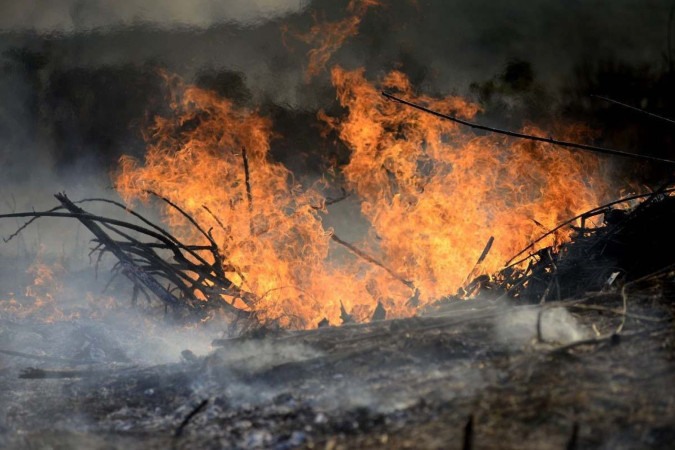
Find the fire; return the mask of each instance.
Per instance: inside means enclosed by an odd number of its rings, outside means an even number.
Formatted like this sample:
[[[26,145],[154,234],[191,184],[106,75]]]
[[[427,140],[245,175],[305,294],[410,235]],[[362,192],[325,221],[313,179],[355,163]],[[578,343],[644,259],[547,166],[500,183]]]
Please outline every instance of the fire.
[[[412,281],[419,290],[422,303],[455,292],[463,283],[490,237],[494,236],[494,244],[481,270],[488,273],[499,269],[505,261],[543,231],[580,212],[597,206],[607,189],[598,158],[592,155],[575,153],[539,143],[517,141],[491,136],[479,137],[454,124],[386,100],[377,88],[365,79],[363,70],[347,71],[338,67],[333,69],[332,78],[340,103],[349,110],[345,119],[324,118],[352,150],[351,162],[343,169],[348,185],[362,198],[362,212],[370,221],[379,239],[379,245],[390,267]],[[381,88],[399,91],[403,96],[442,112],[454,114],[469,119],[479,111],[478,107],[459,97],[433,98],[415,95],[406,77],[398,72],[391,72],[382,82]],[[561,126],[558,134],[581,141],[590,133],[578,126]],[[528,126],[526,133],[543,135],[544,131]],[[559,234],[551,239],[566,239]],[[550,239],[541,245],[551,245]]]
[[[334,258],[333,230],[323,227],[324,200],[318,186],[300,187],[289,170],[268,155],[274,135],[270,120],[206,91],[166,76],[172,90],[172,116],[156,118],[147,133],[148,147],[144,161],[123,157],[115,186],[127,201],[147,198],[147,190],[155,191],[181,207],[212,233],[226,259],[223,267],[230,281],[259,298],[252,308],[261,320],[277,320],[289,327],[313,327],[325,316],[332,324],[340,323],[340,304],[357,320],[366,320],[381,301],[391,318],[412,315],[416,310],[410,299],[414,295],[421,305],[456,292],[465,282],[489,237],[494,237],[494,246],[479,271],[485,274],[495,270],[533,238],[576,213],[597,206],[606,191],[599,160],[594,156],[566,151],[547,145],[476,135],[453,124],[385,100],[378,91],[383,87],[438,110],[471,119],[480,107],[459,97],[434,98],[415,94],[406,77],[398,72],[389,73],[379,87],[367,81],[362,70],[348,71],[334,67],[332,77],[340,103],[347,110],[345,117],[320,116],[352,150],[351,161],[341,169],[348,186],[360,199],[362,214],[372,223],[372,234],[354,246],[361,257]],[[163,212],[172,231],[184,239],[203,240],[176,210],[167,206]],[[555,134],[582,140],[589,132],[581,127],[563,126]],[[229,302],[245,307],[236,298],[208,299]],[[363,253],[381,261],[385,267],[367,261]],[[567,235],[559,234],[550,239],[566,239]],[[544,133],[529,126],[528,133]]]
[[[348,16],[340,20],[331,22],[320,22],[315,16],[315,24],[306,33],[293,33],[293,36],[302,42],[314,46],[308,52],[308,64],[305,75],[307,81],[318,75],[323,70],[334,53],[339,50],[347,39],[358,34],[360,24],[368,10],[383,5],[379,0],[351,0],[347,6]],[[286,35],[290,30],[284,26],[281,31]]]
[[[167,118],[157,118],[148,133],[149,146],[143,163],[130,158],[123,158],[115,186],[126,200],[146,197],[146,190],[152,190],[178,204],[211,232],[221,251],[229,259],[225,262],[227,275],[236,285],[259,296],[255,309],[263,320],[276,319],[287,325],[305,327],[314,325],[324,317],[339,324],[339,305],[341,300],[352,306],[351,299],[363,298],[368,303],[373,301],[348,282],[355,277],[341,269],[332,267],[328,260],[330,231],[323,228],[320,214],[323,198],[315,188],[302,189],[284,166],[271,160],[268,154],[273,133],[271,122],[252,111],[240,108],[208,91],[185,85],[175,77],[168,77],[174,94],[171,104],[174,115]],[[178,235],[195,240],[204,237],[193,235],[193,230],[175,209],[167,208],[165,212],[168,223]],[[237,299],[222,299],[231,302]]]
[[[43,261],[42,250],[35,258],[26,271],[31,280],[30,284],[26,287],[22,295],[18,296],[10,294],[8,299],[0,302],[0,314],[13,319],[22,319],[29,318],[43,322],[48,323],[64,320],[70,320],[77,317],[77,313],[67,314],[60,308],[58,300],[64,292],[64,287],[62,279],[66,271],[65,267],[59,262],[48,263]]]

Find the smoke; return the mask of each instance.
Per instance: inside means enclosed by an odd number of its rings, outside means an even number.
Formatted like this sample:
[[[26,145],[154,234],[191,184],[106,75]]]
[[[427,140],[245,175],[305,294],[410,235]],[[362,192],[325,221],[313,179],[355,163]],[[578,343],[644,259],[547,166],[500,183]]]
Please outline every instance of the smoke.
[[[167,1],[151,0],[95,0],[91,1],[73,0],[32,0],[20,2],[6,2],[0,6],[0,30],[33,30],[39,32],[79,32],[98,28],[123,27],[144,23],[163,28],[182,26],[205,28],[222,22],[234,22],[250,24],[300,11],[306,6],[306,0],[229,0],[225,2],[214,0],[196,0],[192,1],[178,0]]]
[[[368,79],[375,79],[395,67],[408,75],[416,88],[433,93],[475,95],[471,83],[489,87],[513,104],[519,82],[497,80],[507,63],[515,59],[528,63],[532,80],[529,98],[544,99],[522,119],[535,120],[545,111],[555,110],[561,87],[573,82],[573,68],[590,61],[612,60],[635,66],[660,67],[671,56],[667,54],[670,0],[621,0],[593,2],[458,0],[383,1],[380,7],[370,9],[360,23],[358,35],[348,38],[327,64],[326,70],[308,83],[304,77],[309,47],[281,29],[304,32],[317,22],[337,21],[345,17],[347,1],[320,0],[192,1],[33,1],[0,3],[0,177],[0,203],[3,211],[41,209],[52,206],[51,193],[66,190],[71,197],[113,196],[109,175],[121,154],[142,155],[145,147],[140,132],[149,117],[162,112],[166,99],[156,69],[161,68],[231,97],[272,117],[280,137],[273,144],[272,155],[292,169],[299,178],[309,171],[316,178],[324,167],[314,161],[327,155],[343,164],[349,156],[346,149],[320,138],[316,110],[339,111],[327,69],[337,63],[348,69],[364,66]],[[326,223],[347,231],[360,217],[347,202],[335,206]],[[59,249],[73,228],[66,223],[50,222],[51,231],[33,239],[45,243],[53,235]],[[509,118],[502,111],[487,118],[496,125],[503,125]],[[3,237],[15,229],[17,223],[0,223]]]
[[[583,326],[563,307],[540,310],[516,308],[510,311],[505,311],[505,315],[496,320],[495,327],[495,333],[498,341],[511,348],[518,349],[537,340],[538,336],[537,328],[539,327],[542,341],[554,344],[567,344],[591,337],[590,330]]]

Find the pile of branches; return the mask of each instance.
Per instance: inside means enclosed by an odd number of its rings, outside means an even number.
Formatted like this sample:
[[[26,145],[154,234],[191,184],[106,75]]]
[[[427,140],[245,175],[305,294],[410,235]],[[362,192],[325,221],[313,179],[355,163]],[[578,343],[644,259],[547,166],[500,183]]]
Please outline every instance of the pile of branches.
[[[121,203],[108,199],[94,198],[73,202],[63,193],[54,195],[61,205],[46,211],[2,214],[0,218],[30,218],[16,232],[4,240],[9,242],[37,219],[46,217],[73,218],[82,223],[94,236],[90,257],[95,257],[96,269],[105,254],[111,254],[118,260],[113,268],[113,277],[108,284],[121,274],[133,283],[132,303],[136,303],[140,294],[150,303],[161,302],[167,312],[171,312],[175,318],[184,320],[205,319],[218,310],[230,316],[235,320],[243,319],[247,321],[254,318],[254,306],[258,297],[243,290],[229,279],[226,272],[237,272],[221,253],[210,232],[205,230],[187,213],[169,200],[154,193],[150,192],[180,212],[193,227],[206,238],[207,245],[185,244],[167,231]],[[140,224],[91,214],[78,205],[89,203],[106,203],[122,209],[138,220]],[[241,300],[243,307],[236,306],[236,300]]]
[[[600,291],[615,283],[626,284],[675,265],[675,187],[668,185],[650,194],[636,195],[609,203],[574,217],[541,236],[512,258],[499,273],[491,277],[484,275],[476,277],[461,290],[460,297],[486,294],[490,297],[511,298],[534,303],[578,297],[588,292]],[[241,288],[228,278],[229,273],[239,273],[220,251],[210,232],[203,229],[190,215],[169,200],[153,192],[148,192],[177,210],[197,232],[205,238],[206,245],[185,244],[167,231],[121,203],[108,199],[94,198],[73,202],[64,194],[54,195],[61,205],[46,211],[3,214],[0,218],[30,218],[16,232],[4,240],[8,242],[37,219],[47,217],[75,218],[94,235],[92,252],[97,266],[105,254],[111,254],[118,260],[113,268],[113,279],[121,274],[133,283],[132,304],[142,295],[151,303],[160,302],[177,318],[202,320],[209,317],[216,311],[221,311],[237,322],[241,319],[245,329],[260,323],[255,316],[256,295]],[[89,203],[106,203],[122,209],[136,219],[136,223],[91,214],[78,205]],[[559,247],[551,246],[532,251],[544,239],[570,226],[574,232],[573,239]],[[370,257],[357,253],[361,257],[381,267],[388,268]],[[621,204],[642,201],[631,209],[622,209]],[[476,266],[478,266],[491,247],[491,239]],[[601,226],[587,225],[603,217]],[[350,317],[343,308],[343,316]]]
[[[612,202],[579,215],[563,223],[541,236],[506,263],[506,267],[490,280],[486,277],[475,279],[474,284],[486,291],[498,292],[501,297],[507,297],[534,303],[578,297],[588,292],[597,292],[619,283],[630,283],[675,265],[675,199],[672,195],[675,191],[675,187],[663,187],[653,193],[634,196]],[[567,227],[571,227],[575,234],[570,241],[556,248],[551,246],[531,251],[541,240]],[[642,200],[637,206],[629,209],[618,209],[621,203]],[[602,216],[601,226],[588,226],[589,222]]]

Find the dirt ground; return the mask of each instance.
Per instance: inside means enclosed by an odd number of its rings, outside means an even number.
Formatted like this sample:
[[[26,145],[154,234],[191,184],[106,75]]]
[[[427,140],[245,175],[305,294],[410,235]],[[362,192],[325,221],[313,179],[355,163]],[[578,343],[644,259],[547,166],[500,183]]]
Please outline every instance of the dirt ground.
[[[621,315],[622,299],[618,293],[593,294],[578,300],[533,306],[486,300],[449,302],[414,318],[324,328],[308,331],[268,333],[265,337],[222,340],[204,357],[177,351],[174,364],[150,364],[126,354],[94,324],[88,324],[88,354],[99,356],[86,364],[31,359],[6,353],[0,354],[0,447],[13,448],[294,448],[345,449],[359,448],[518,449],[671,449],[675,440],[675,338],[673,299],[660,292],[641,292],[628,298],[628,315]],[[0,321],[0,348],[57,358],[76,358],[74,345],[55,344],[64,333],[52,325],[29,326]],[[625,319],[620,335],[613,334]]]

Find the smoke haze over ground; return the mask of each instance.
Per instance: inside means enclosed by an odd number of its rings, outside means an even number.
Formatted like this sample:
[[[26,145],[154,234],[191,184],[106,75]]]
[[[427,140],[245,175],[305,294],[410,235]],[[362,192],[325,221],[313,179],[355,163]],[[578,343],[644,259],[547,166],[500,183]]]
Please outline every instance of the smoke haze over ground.
[[[146,145],[141,134],[155,115],[167,113],[167,89],[159,70],[171,73],[270,117],[275,134],[270,155],[290,169],[304,185],[349,162],[350,151],[333,133],[324,138],[325,125],[316,118],[320,109],[334,116],[342,114],[330,78],[330,68],[337,64],[348,70],[363,67],[368,79],[376,80],[395,68],[408,75],[415,90],[439,96],[457,93],[478,103],[484,109],[477,119],[492,125],[515,128],[532,121],[546,130],[549,122],[560,117],[583,122],[598,130],[598,144],[664,156],[673,140],[673,132],[590,98],[590,94],[603,94],[667,115],[675,109],[670,50],[672,1],[537,2],[503,1],[383,1],[365,10],[355,35],[347,37],[317,76],[307,79],[308,51],[313,47],[301,38],[312,26],[340,21],[352,14],[347,1],[310,1],[88,2],[64,1],[2,2],[0,8],[0,193],[7,212],[52,207],[51,193],[65,190],[74,198],[115,196],[110,177],[122,155],[144,156]],[[23,236],[32,252],[44,243],[51,250],[88,237],[65,221],[51,221],[48,234],[31,228]],[[341,230],[348,239],[366,234],[367,225],[358,211],[358,199],[353,198],[335,206],[324,222]],[[633,165],[620,172],[621,160],[604,160],[607,167],[615,165],[617,182],[659,180],[658,168]],[[17,243],[0,249],[0,254],[15,255],[21,247]],[[13,231],[17,223],[5,221],[0,226],[4,237]],[[327,196],[339,195],[339,180]]]

